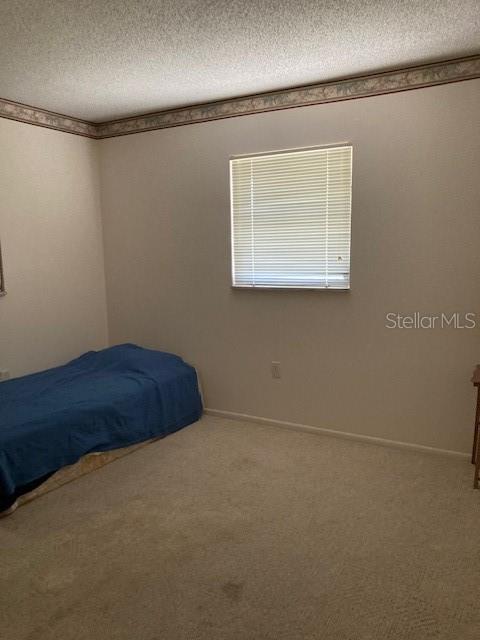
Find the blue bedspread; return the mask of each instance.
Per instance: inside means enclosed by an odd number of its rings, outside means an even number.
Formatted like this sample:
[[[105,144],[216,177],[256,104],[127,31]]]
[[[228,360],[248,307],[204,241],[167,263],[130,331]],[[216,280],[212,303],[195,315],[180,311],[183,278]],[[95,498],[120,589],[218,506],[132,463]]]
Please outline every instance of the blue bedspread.
[[[91,351],[63,366],[0,383],[0,496],[13,495],[17,488],[76,461],[88,452],[101,451],[127,446],[152,438],[167,435],[198,420],[203,410],[195,370],[176,355],[141,348],[130,343],[95,352]]]

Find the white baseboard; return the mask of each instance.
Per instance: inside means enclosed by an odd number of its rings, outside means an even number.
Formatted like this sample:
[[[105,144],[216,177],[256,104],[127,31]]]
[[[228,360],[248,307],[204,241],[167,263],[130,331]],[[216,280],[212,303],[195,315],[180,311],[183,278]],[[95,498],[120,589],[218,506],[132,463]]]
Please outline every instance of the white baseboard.
[[[406,449],[426,453],[453,456],[464,459],[470,458],[470,454],[463,452],[443,449],[405,442],[364,435],[301,424],[256,416],[221,410],[206,408],[204,410],[205,414],[229,419],[239,421],[243,421],[284,428],[294,430],[347,439],[383,446]]]

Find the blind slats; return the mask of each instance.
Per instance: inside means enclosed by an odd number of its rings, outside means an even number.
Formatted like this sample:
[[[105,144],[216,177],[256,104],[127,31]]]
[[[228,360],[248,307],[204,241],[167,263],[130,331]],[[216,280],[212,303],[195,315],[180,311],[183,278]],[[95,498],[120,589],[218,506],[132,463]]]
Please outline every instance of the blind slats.
[[[293,151],[232,159],[230,163],[232,232],[232,277],[234,286],[251,287],[322,288],[348,289],[350,285],[350,253],[352,146],[334,147]]]

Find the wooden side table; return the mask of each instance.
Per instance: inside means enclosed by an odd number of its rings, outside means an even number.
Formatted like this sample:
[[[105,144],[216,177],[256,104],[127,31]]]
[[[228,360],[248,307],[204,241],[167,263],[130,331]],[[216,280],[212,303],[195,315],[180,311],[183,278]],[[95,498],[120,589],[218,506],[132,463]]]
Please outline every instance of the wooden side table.
[[[475,466],[474,488],[478,489],[479,485],[480,467],[480,455],[478,455],[479,443],[480,417],[480,365],[477,365],[471,380],[475,387],[477,387],[477,400],[474,430],[474,434],[472,454],[472,462]]]

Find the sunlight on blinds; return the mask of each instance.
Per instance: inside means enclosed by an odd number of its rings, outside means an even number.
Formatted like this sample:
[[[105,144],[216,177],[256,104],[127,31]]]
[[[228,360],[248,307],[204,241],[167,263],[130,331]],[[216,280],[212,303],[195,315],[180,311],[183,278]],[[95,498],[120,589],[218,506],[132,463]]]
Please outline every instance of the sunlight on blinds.
[[[239,287],[318,288],[346,289],[350,288],[350,242],[352,146],[337,146],[235,158],[230,161],[232,244],[232,284]]]

